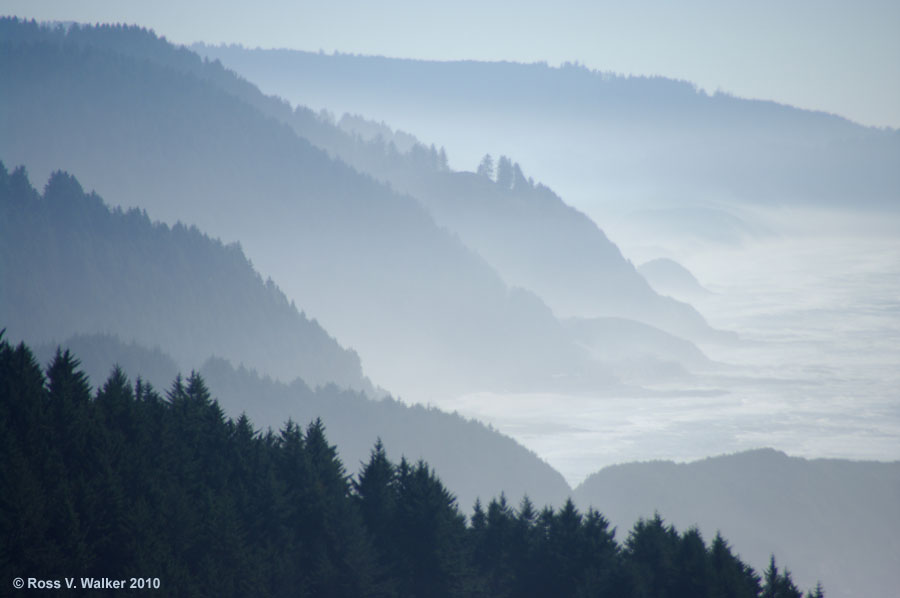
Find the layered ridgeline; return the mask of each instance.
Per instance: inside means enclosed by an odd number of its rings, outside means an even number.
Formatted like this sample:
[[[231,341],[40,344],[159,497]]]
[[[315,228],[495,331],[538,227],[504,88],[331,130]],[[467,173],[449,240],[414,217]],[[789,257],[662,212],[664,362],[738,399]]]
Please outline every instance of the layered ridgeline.
[[[656,510],[667,515],[670,522],[683,529],[696,524],[705,536],[719,531],[733,542],[742,558],[757,568],[767,565],[770,554],[791,555],[791,569],[800,586],[822,581],[831,597],[892,596],[900,585],[900,575],[895,564],[900,561],[900,523],[895,510],[900,501],[900,462],[884,463],[823,459],[809,460],[791,457],[770,449],[713,458],[686,464],[666,462],[631,463],[609,467],[589,477],[575,491],[576,502],[583,507],[590,505],[601,508],[615,526],[629,525],[638,517],[651,517]]]
[[[235,83],[214,67],[201,68],[182,59],[178,64],[230,91],[265,113],[291,126],[296,133],[356,168],[418,199],[439,224],[454,232],[493,266],[508,284],[535,291],[560,317],[629,317],[661,328],[669,332],[697,339],[720,338],[690,306],[656,294],[597,225],[584,214],[564,203],[555,192],[524,174],[520,167],[504,157],[481,164],[478,174],[452,171],[444,148],[426,147],[411,135],[394,131],[384,124],[345,114],[338,123],[327,112],[317,113],[299,104],[293,112],[280,101],[265,96],[245,82]],[[194,47],[203,54],[218,55],[230,66],[233,60],[239,69],[243,63],[232,54],[238,49],[207,48],[201,45]],[[255,82],[259,73],[249,68],[245,73]],[[286,84],[292,76],[282,72]]]
[[[739,99],[722,93],[708,94],[689,83],[657,77],[634,77],[594,71],[573,63],[554,68],[545,64],[419,61],[355,55],[201,46],[193,47],[205,56],[216,58],[268,92],[317,109],[364,114],[444,144],[452,157],[472,165],[487,151],[513,156],[579,206],[598,202],[619,203],[618,209],[636,209],[635,200],[650,198],[669,208],[697,207],[699,201],[736,199],[767,204],[798,202],[830,206],[896,208],[900,181],[900,132],[862,127],[837,116],[798,109],[770,102]]]
[[[247,413],[259,425],[277,428],[290,417],[302,422],[322,418],[342,447],[341,457],[348,463],[360,463],[379,436],[400,454],[439,465],[467,508],[478,498],[506,492],[511,496],[530,495],[539,504],[561,504],[570,490],[560,474],[516,442],[478,423],[432,409],[407,406],[393,400],[374,401],[338,386],[372,390],[354,353],[341,348],[320,326],[297,312],[272,282],[264,283],[236,246],[225,246],[194,229],[151,222],[143,212],[111,210],[94,194],[85,194],[73,176],[54,173],[41,196],[30,185],[21,167],[10,174],[0,165],[0,327],[7,327],[7,337],[36,343],[41,362],[48,364],[58,344],[75,350],[84,357],[86,373],[98,388],[116,362],[147,382],[167,386],[179,371],[200,370],[231,416]],[[275,375],[286,382],[275,381],[257,372]]]
[[[656,295],[597,227],[582,214],[565,205],[552,191],[525,179],[518,167],[510,172],[512,182],[504,182],[502,160],[498,160],[498,181],[493,184],[485,178],[450,172],[444,152],[420,145],[414,137],[362,119],[346,116],[335,124],[327,114],[317,114],[299,105],[294,111],[285,102],[265,95],[217,63],[204,63],[198,56],[182,48],[176,48],[145,31],[134,28],[71,28],[65,38],[73,43],[88,44],[156,63],[214,84],[267,115],[290,126],[299,135],[360,170],[390,183],[394,188],[411,192],[427,207],[431,215],[485,257],[507,283],[535,291],[560,315],[573,312],[589,318],[599,316],[632,317],[692,338],[710,339],[712,332],[699,315],[688,306]],[[641,368],[646,371],[655,366],[645,360],[645,355],[661,356],[689,368],[687,361],[657,345],[645,345],[627,358],[645,362]],[[19,36],[55,39],[51,30],[37,28],[24,34],[19,26]],[[639,338],[615,339],[617,345],[637,346]]]
[[[226,245],[184,225],[169,226],[151,222],[145,211],[109,209],[97,195],[85,193],[76,178],[58,171],[48,181],[41,195],[32,186],[23,167],[10,173],[0,161],[0,320],[11,336],[37,342],[61,341],[78,333],[111,333],[150,347],[164,347],[182,370],[197,368],[213,354],[289,382],[299,377],[314,386],[331,383],[367,391],[375,390],[363,374],[357,354],[340,346],[317,322],[300,313],[271,280],[264,282],[237,245]]]
[[[614,595],[622,598],[700,596],[801,598],[789,573],[773,565],[761,576],[739,559],[720,535],[708,544],[695,529],[681,533],[658,517],[638,521],[620,544],[606,519],[598,511],[579,512],[570,500],[562,508],[538,510],[526,500],[515,510],[501,497],[475,507],[468,521],[451,492],[427,463],[391,459],[379,442],[355,475],[350,477],[318,420],[303,428],[289,421],[276,432],[258,433],[249,418],[227,419],[199,375],[176,380],[164,396],[138,382],[133,386],[118,368],[93,394],[71,353],[59,351],[44,373],[24,344],[14,347],[0,337],[0,480],[4,489],[0,516],[0,573],[6,580],[26,575],[27,588],[103,587],[108,579],[144,584],[168,596],[206,596],[453,597],[508,596],[513,597]]]
[[[0,112],[0,160],[25,165],[36,178],[60,168],[76,173],[86,186],[127,205],[140,205],[155,219],[190,222],[227,241],[239,241],[260,272],[276,279],[287,294],[339,339],[361,353],[368,374],[393,391],[417,397],[480,388],[595,387],[609,379],[569,337],[548,308],[531,293],[507,287],[493,269],[446,230],[440,228],[421,205],[328,156],[291,130],[208,80],[153,58],[155,50],[140,58],[134,56],[139,43],[123,43],[131,49],[119,53],[117,43],[93,42],[117,38],[140,41],[155,49],[168,44],[143,30],[120,28],[53,30],[5,19],[0,69],[7,84]],[[160,54],[183,56],[168,49]]]
[[[345,161],[421,201],[439,224],[458,234],[465,244],[483,256],[509,284],[532,290],[547,302],[557,316],[588,318],[621,317],[637,320],[687,338],[705,340],[728,338],[710,327],[693,307],[656,293],[590,217],[568,205],[548,187],[536,182],[509,158],[485,156],[476,172],[453,172],[440,151],[426,147],[412,137],[362,119],[344,116],[338,124],[338,129],[323,135],[321,124],[312,127],[310,118],[294,118],[291,122],[296,131]]]

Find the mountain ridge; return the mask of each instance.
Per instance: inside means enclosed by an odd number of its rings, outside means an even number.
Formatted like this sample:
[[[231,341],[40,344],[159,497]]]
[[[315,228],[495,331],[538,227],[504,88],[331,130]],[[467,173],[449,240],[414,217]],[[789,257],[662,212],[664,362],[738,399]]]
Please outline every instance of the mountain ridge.
[[[486,151],[510,155],[538,169],[537,175],[577,206],[586,205],[599,212],[614,198],[636,201],[649,195],[660,205],[711,198],[733,198],[759,205],[794,203],[872,209],[895,208],[900,179],[892,165],[900,158],[900,131],[860,126],[841,117],[762,100],[742,99],[726,94],[706,94],[691,84],[658,77],[617,77],[572,64],[555,67],[538,64],[459,62],[446,63],[296,52],[270,52],[218,46],[194,46],[208,57],[217,58],[264,89],[296,103],[367,115],[429,139],[440,139],[451,153],[473,162]],[[560,144],[569,148],[563,161],[551,151]]]
[[[517,384],[558,385],[557,373],[568,373],[566,384],[608,384],[611,378],[570,341],[552,314],[531,292],[507,287],[486,262],[435,223],[422,205],[359,173],[297,136],[288,126],[262,114],[245,101],[187,72],[87,44],[61,50],[60,42],[11,45],[1,67],[13,75],[11,93],[0,109],[0,157],[38,172],[64,167],[103,195],[144,207],[156,219],[189,221],[226,240],[238,239],[259,270],[277,280],[286,293],[342,341],[353,346],[365,358],[367,372],[392,391],[407,395]],[[39,106],[30,98],[44,98]]]
[[[271,280],[264,281],[237,245],[226,245],[182,224],[171,227],[150,220],[144,211],[110,209],[98,195],[86,193],[75,178],[59,171],[50,177],[41,195],[32,186],[23,167],[9,173],[0,161],[0,238],[3,287],[0,316],[12,334],[37,342],[58,341],[78,333],[113,332],[146,345],[169,347],[182,369],[195,368],[215,353],[288,381],[300,376],[313,386],[331,383],[375,393],[374,387],[363,374],[358,355],[341,347],[318,323],[297,310]]]
[[[613,465],[591,475],[574,490],[575,501],[585,509],[590,504],[606,513],[614,525],[640,516],[649,517],[656,511],[666,514],[669,522],[684,528],[697,525],[705,537],[720,531],[741,547],[741,554],[754,567],[764,567],[771,554],[793,554],[792,572],[801,585],[811,586],[819,579],[828,589],[829,595],[839,597],[890,594],[898,582],[896,570],[889,565],[900,557],[900,547],[894,539],[900,531],[893,507],[900,498],[900,461],[886,462],[794,458],[778,450],[768,448],[712,457],[684,464],[660,460]],[[830,522],[826,528],[819,526],[822,521]]]

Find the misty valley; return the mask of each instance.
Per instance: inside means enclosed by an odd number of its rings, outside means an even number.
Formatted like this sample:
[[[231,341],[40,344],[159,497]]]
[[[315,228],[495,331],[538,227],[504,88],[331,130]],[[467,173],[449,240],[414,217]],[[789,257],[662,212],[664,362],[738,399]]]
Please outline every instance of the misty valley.
[[[76,591],[75,595],[258,596],[552,596],[813,598],[893,595],[900,583],[900,209],[900,131],[859,125],[838,116],[702,90],[682,81],[601,73],[576,64],[434,61],[198,43],[182,47],[139,25],[44,23],[3,16],[0,20],[0,553],[0,584],[19,593]]]

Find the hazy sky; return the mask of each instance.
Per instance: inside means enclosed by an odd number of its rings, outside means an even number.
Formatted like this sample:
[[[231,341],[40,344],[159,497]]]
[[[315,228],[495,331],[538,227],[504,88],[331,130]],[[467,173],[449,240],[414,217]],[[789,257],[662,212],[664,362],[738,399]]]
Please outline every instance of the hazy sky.
[[[594,0],[518,1],[465,0],[430,2],[426,0],[257,0],[253,2],[217,0],[0,0],[0,13],[44,20],[74,20],[84,22],[124,22],[144,25],[175,42],[241,43],[249,46],[293,48],[433,59],[467,59],[562,62],[576,60],[595,69],[628,74],[656,74],[692,81],[711,92],[720,89],[744,97],[771,99],[801,107],[835,112],[867,125],[900,127],[900,2],[893,0],[760,0],[754,2],[726,0],[648,0],[607,2]]]

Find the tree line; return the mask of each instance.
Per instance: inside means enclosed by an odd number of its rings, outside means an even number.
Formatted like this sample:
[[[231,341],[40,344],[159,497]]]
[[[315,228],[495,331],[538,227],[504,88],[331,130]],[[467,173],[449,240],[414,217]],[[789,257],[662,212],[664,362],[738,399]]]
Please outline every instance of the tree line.
[[[153,222],[144,210],[111,208],[95,193],[85,191],[75,177],[59,170],[52,174],[41,192],[34,188],[23,165],[9,171],[0,160],[0,276],[8,290],[0,303],[0,320],[7,323],[11,336],[39,342],[97,330],[113,331],[147,345],[165,347],[183,367],[199,365],[213,353],[287,381],[299,376],[312,386],[333,383],[369,391],[358,354],[339,345],[319,323],[297,308],[271,279],[263,280],[238,243],[224,244],[191,226]],[[178,293],[165,291],[177,287]]]
[[[64,576],[160,578],[160,591],[169,596],[329,596],[514,597],[563,596],[803,598],[788,574],[773,563],[762,578],[739,559],[720,535],[708,547],[696,529],[681,533],[658,517],[638,521],[621,545],[606,520],[598,511],[579,512],[570,500],[562,507],[538,509],[526,498],[514,509],[501,494],[466,517],[434,471],[425,462],[390,461],[380,440],[356,476],[349,476],[318,419],[304,428],[289,420],[278,432],[256,430],[246,416],[229,420],[198,374],[178,378],[164,394],[139,379],[132,384],[118,366],[94,393],[71,352],[59,350],[44,371],[25,344],[14,346],[0,337],[0,510],[0,576],[5,582],[16,577],[60,578]]]

